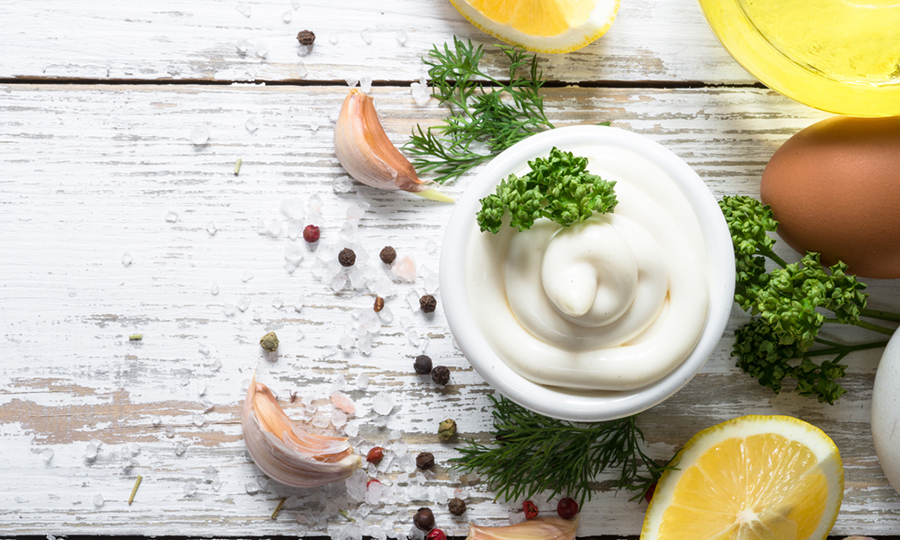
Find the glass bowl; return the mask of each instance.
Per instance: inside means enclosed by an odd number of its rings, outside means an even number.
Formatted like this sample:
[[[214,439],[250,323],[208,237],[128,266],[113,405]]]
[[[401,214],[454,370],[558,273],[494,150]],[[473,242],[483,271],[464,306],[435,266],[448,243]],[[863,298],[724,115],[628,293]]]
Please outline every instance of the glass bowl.
[[[900,116],[900,1],[889,0],[698,0],[714,33],[734,59],[767,86],[801,103],[830,112],[854,116]]]

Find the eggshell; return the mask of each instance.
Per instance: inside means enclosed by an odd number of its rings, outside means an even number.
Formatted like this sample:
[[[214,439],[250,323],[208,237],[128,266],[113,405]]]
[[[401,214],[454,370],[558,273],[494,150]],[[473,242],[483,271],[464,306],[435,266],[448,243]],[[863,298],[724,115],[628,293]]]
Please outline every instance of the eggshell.
[[[763,174],[760,192],[762,201],[771,206],[775,217],[780,223],[778,235],[798,252],[813,251],[821,253],[823,262],[830,265],[840,260],[848,264],[850,273],[872,278],[900,278],[900,117],[880,118],[835,117],[814,124],[791,137],[772,157]]]
[[[872,399],[871,429],[876,453],[883,470],[894,489],[900,492],[900,330],[897,330],[886,347],[876,374]]]

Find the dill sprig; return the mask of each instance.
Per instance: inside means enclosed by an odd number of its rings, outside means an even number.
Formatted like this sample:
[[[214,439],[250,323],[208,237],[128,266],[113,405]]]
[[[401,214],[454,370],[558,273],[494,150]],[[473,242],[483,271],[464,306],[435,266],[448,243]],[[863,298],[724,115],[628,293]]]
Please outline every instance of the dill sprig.
[[[545,114],[539,90],[545,82],[539,69],[536,55],[529,55],[522,47],[498,46],[509,60],[508,81],[502,81],[487,74],[478,66],[485,52],[480,44],[477,48],[469,41],[465,42],[454,37],[452,45],[445,43],[441,49],[435,44],[423,62],[429,67],[428,73],[433,85],[433,96],[443,105],[449,106],[451,113],[440,125],[423,129],[421,125],[417,125],[404,149],[413,156],[412,162],[419,174],[433,173],[438,184],[453,179],[532,134],[554,127]]]
[[[590,500],[593,480],[601,473],[618,469],[620,475],[612,484],[617,490],[623,488],[636,493],[630,500],[640,500],[658,480],[663,471],[672,467],[659,465],[642,451],[643,434],[635,423],[637,415],[607,422],[579,424],[546,417],[528,410],[503,397],[489,396],[495,407],[493,414],[493,426],[496,443],[489,447],[469,439],[459,451],[462,455],[450,460],[455,468],[463,472],[476,472],[484,478],[495,492],[497,497],[508,501],[526,499],[548,490],[551,498],[560,495],[575,498],[582,507],[585,500]]]

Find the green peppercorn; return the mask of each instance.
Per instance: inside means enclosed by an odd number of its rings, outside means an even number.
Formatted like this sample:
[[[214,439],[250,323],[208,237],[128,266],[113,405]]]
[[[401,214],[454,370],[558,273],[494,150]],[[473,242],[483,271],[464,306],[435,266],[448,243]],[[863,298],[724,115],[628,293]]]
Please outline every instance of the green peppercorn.
[[[452,419],[446,419],[439,424],[438,433],[440,440],[449,440],[456,436],[457,430],[456,422]]]
[[[267,351],[272,352],[276,351],[279,345],[279,341],[275,332],[269,332],[263,336],[260,340],[260,344],[263,349]]]

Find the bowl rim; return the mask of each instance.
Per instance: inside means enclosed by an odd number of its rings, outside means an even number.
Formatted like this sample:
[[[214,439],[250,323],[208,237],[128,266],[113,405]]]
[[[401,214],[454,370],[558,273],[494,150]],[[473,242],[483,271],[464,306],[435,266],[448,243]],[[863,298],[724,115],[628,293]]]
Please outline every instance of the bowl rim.
[[[804,68],[773,45],[769,40],[744,13],[737,0],[697,0],[711,31],[733,59],[753,76],[770,88],[800,103],[828,112],[849,116],[872,117],[894,116],[900,114],[900,84],[877,85],[844,83],[824,76],[813,70]],[[711,13],[720,14],[718,18],[711,17]]]
[[[473,178],[456,204],[445,231],[440,260],[440,285],[444,313],[457,344],[469,362],[491,387],[518,404],[544,415],[571,421],[605,421],[632,415],[647,409],[665,400],[685,385],[702,367],[721,339],[732,309],[735,273],[733,249],[727,225],[716,200],[703,181],[689,165],[671,151],[643,135],[613,127],[586,125],[559,128],[537,134],[514,145],[494,158]],[[568,391],[535,383],[518,374],[497,356],[486,340],[472,315],[468,300],[465,268],[469,238],[476,224],[475,215],[480,206],[479,200],[493,192],[498,183],[536,157],[548,154],[554,145],[564,150],[582,146],[586,143],[625,149],[640,154],[670,173],[696,212],[709,254],[708,267],[711,292],[706,326],[692,353],[670,373],[654,383],[635,390],[619,392]]]

